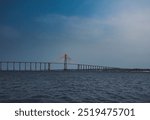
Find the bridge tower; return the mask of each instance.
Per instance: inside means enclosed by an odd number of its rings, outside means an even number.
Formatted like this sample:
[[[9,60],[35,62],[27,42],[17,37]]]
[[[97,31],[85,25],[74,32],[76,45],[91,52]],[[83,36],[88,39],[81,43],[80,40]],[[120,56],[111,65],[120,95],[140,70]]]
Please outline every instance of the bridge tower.
[[[64,56],[64,70],[67,70],[67,60],[68,58],[66,53]]]
[[[70,61],[70,58],[66,53],[63,58],[64,58],[64,70],[67,70],[67,65],[69,59]]]

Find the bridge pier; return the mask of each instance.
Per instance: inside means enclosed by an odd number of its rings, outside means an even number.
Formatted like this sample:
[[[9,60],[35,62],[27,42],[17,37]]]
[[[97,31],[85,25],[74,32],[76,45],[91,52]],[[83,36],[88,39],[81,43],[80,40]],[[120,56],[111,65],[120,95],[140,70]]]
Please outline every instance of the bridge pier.
[[[81,65],[81,70],[83,70],[83,65]]]
[[[87,65],[87,70],[89,70],[89,65]]]
[[[97,66],[97,70],[99,71],[99,66]]]
[[[37,62],[35,62],[35,71],[37,71]]]
[[[82,70],[82,65],[80,65],[80,70]]]
[[[99,65],[99,70],[100,72],[101,68]]]
[[[15,62],[13,62],[13,71],[15,71]]]
[[[46,63],[44,63],[44,71],[46,71]]]
[[[9,70],[9,66],[8,68],[9,64],[10,63],[6,62],[7,66],[7,71]]]
[[[82,70],[84,70],[84,65],[82,65]]]
[[[83,65],[83,70],[85,70],[85,65]]]
[[[84,65],[84,70],[86,70],[86,65]]]
[[[88,65],[86,65],[86,70],[88,70]]]
[[[26,61],[24,65],[25,67],[25,72],[26,70],[27,65],[26,67],[27,64]]]
[[[21,62],[19,62],[19,71],[21,71]]]
[[[94,70],[94,65],[92,65],[92,70]]]
[[[41,70],[41,62],[39,63],[40,65],[40,72]]]
[[[97,66],[97,72],[99,70],[99,66]]]
[[[84,70],[86,70],[86,65],[84,65]]]
[[[51,70],[50,65],[51,67],[51,63],[48,63],[48,71],[50,71]]]
[[[95,70],[97,70],[97,66],[95,66]]]
[[[83,66],[83,70],[85,70],[84,64]]]
[[[89,65],[89,71],[91,69],[91,65]]]
[[[32,71],[32,63],[30,61],[29,65],[30,67],[30,71]]]
[[[80,70],[80,64],[77,64],[77,70]]]

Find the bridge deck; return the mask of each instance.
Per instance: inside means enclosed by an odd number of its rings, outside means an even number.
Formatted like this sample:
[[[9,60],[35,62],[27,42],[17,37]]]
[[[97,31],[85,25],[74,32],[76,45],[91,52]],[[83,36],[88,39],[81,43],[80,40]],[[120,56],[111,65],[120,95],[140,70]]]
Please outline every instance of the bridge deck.
[[[94,71],[92,70],[97,71],[124,71],[131,72],[129,71],[136,72],[150,72],[150,69],[135,69],[121,68],[113,67],[103,66],[93,65],[81,64],[67,63],[67,69],[66,68],[66,64],[62,63],[52,62],[24,62],[8,61],[0,61],[0,71],[44,71],[59,70],[80,70],[84,71],[82,70],[91,71],[89,70]]]

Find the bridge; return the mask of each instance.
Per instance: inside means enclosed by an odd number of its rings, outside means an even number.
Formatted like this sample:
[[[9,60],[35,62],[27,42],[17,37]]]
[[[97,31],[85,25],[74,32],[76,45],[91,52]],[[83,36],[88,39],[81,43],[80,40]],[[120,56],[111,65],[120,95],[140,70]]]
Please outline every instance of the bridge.
[[[0,61],[0,71],[51,71],[60,70],[67,71],[71,70],[86,71],[114,71],[121,72],[119,71],[134,72],[150,72],[150,69],[143,69],[131,68],[133,69],[125,68],[114,67],[102,66],[96,65],[80,64],[68,63],[69,58],[70,59],[67,55],[66,53],[63,57],[64,58],[64,62],[63,63],[59,62],[25,62],[9,61]]]
[[[69,71],[73,70],[82,71],[112,71],[121,72],[119,71],[132,72],[130,71],[135,72],[150,72],[150,69],[141,69],[133,68],[135,69],[123,68],[112,67],[104,66],[93,65],[81,64],[64,63],[47,62],[24,62],[8,61],[0,61],[0,71],[50,71],[48,72],[58,70]]]
[[[64,63],[48,62],[24,62],[8,61],[0,61],[0,71],[45,71],[62,70],[66,71],[69,70],[94,70],[98,71],[107,70],[116,69],[116,68],[104,66],[93,65],[81,64]]]

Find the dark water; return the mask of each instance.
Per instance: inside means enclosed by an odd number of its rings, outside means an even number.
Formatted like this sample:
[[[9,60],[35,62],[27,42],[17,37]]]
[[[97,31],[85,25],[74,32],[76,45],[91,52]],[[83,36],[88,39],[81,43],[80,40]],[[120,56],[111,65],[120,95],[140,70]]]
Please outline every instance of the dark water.
[[[94,72],[62,72],[55,72],[0,72],[0,102],[57,102],[91,102],[145,102],[150,102],[150,73],[116,73]]]

